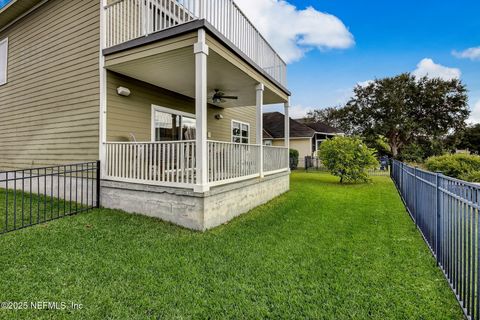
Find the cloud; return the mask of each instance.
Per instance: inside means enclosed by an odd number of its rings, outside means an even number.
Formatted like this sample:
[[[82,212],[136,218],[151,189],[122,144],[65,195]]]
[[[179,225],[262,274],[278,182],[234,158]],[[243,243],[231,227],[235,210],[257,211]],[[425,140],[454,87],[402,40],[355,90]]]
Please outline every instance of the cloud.
[[[294,119],[298,119],[303,118],[306,116],[308,111],[311,111],[311,108],[300,106],[302,105],[295,105],[291,107],[290,106],[289,114],[290,118]]]
[[[353,35],[349,31],[340,19],[333,15],[318,11],[312,7],[300,10],[285,0],[236,0],[239,6],[285,61],[289,63],[300,60],[309,51],[313,49],[323,50],[334,49],[344,49],[352,47],[355,43]]]
[[[366,87],[375,81],[373,80],[365,80],[367,81],[362,81],[357,83],[357,85],[362,87]]]
[[[475,105],[471,108],[471,112],[470,116],[468,120],[469,123],[480,123],[480,100],[478,100]]]
[[[480,60],[480,47],[472,47],[460,52],[455,50],[452,51],[452,53],[455,57],[465,59],[469,59],[473,61],[478,60]]]
[[[456,68],[452,68],[437,64],[430,58],[425,58],[420,61],[417,66],[417,69],[413,71],[413,76],[420,77],[427,76],[431,78],[440,78],[445,80],[449,80],[457,78],[460,78],[461,74],[460,70]]]

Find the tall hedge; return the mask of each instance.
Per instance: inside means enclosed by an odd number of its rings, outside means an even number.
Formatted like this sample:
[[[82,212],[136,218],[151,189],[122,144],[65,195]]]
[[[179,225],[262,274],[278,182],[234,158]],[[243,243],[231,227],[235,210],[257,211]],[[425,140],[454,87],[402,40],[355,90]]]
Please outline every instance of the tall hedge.
[[[426,160],[425,165],[428,170],[434,172],[441,172],[445,175],[456,178],[469,181],[480,182],[480,156],[475,155],[463,154],[446,154],[448,155],[437,156],[431,157]]]
[[[290,169],[293,170],[297,168],[298,167],[299,157],[299,152],[295,149],[289,149],[289,159]]]

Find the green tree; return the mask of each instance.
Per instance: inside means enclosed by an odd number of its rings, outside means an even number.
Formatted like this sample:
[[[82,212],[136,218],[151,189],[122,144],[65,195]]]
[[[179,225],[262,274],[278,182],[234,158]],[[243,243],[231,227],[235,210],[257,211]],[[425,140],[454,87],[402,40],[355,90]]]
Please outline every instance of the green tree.
[[[319,109],[312,110],[308,112],[305,118],[311,121],[311,122],[315,122],[320,121],[340,130],[349,130],[349,124],[344,114],[344,108],[340,106],[335,107],[330,107]]]
[[[458,138],[458,143],[456,144],[456,148],[461,149],[466,149],[473,153],[480,154],[480,124],[474,124],[476,125],[469,126],[463,131],[461,133]]]
[[[319,156],[324,166],[334,175],[340,177],[340,183],[347,182],[366,182],[369,180],[367,170],[379,166],[378,162],[374,155],[375,154],[375,150],[369,148],[364,144],[362,140],[356,137],[347,137],[337,136],[337,137],[323,142],[320,147]]]
[[[336,116],[336,121],[341,124],[341,128],[347,133],[361,136],[370,141],[374,141],[379,137],[386,137],[393,157],[398,157],[403,148],[414,143],[419,144],[418,139],[436,141],[444,138],[449,132],[461,130],[465,127],[465,121],[470,113],[467,106],[467,91],[465,85],[458,79],[448,80],[424,78],[417,78],[409,73],[405,73],[398,76],[375,80],[365,86],[357,85],[354,89],[354,96],[344,107],[328,112]]]

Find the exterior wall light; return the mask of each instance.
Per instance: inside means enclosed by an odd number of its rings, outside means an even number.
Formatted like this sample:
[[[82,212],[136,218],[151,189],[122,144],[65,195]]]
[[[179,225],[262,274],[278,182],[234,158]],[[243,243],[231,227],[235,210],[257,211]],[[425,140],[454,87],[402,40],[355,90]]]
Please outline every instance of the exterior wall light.
[[[122,87],[118,87],[117,89],[117,93],[118,95],[127,97],[130,96],[131,92],[128,88]]]

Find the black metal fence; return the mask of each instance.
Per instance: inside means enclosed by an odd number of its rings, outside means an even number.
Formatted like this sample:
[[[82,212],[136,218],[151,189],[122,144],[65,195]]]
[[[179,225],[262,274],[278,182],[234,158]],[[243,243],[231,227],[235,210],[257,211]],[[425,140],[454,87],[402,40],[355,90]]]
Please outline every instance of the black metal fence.
[[[307,171],[313,171],[328,172],[329,170],[324,166],[319,158],[315,157],[308,156],[304,158],[304,169]],[[389,163],[390,162],[386,161],[384,162],[386,163],[380,162],[380,163],[378,167],[379,168],[369,169],[367,171],[370,176],[390,176]]]
[[[392,167],[391,176],[398,190],[412,219],[420,231],[433,254],[456,296],[467,318],[472,319],[480,319],[480,220],[479,216],[480,202],[480,186],[464,181],[445,176],[440,173],[433,173],[409,166],[397,161],[392,161]]]
[[[37,224],[86,211],[99,206],[100,196],[100,165],[98,161],[82,163],[29,169],[0,172],[0,234]]]

